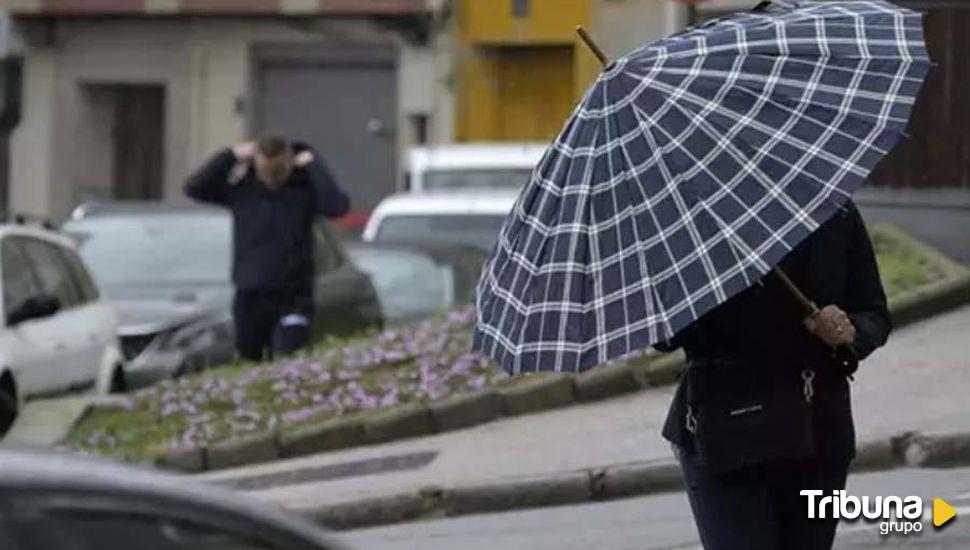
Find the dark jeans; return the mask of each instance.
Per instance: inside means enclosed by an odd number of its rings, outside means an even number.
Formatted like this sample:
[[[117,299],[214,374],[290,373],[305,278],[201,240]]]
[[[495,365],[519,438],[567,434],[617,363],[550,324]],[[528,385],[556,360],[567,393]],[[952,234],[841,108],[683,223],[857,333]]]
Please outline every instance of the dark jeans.
[[[777,461],[713,476],[699,464],[692,452],[675,447],[683,471],[688,496],[703,545],[706,550],[828,550],[832,548],[837,522],[833,519],[808,519],[806,498],[798,493],[805,489],[819,489],[829,496],[833,490],[844,489],[849,465],[843,462],[831,463],[811,461]]]
[[[308,292],[237,291],[234,298],[233,311],[236,334],[236,346],[240,356],[251,361],[260,361],[270,359],[275,355],[287,355],[308,344],[310,340],[313,312],[313,304],[312,295]]]

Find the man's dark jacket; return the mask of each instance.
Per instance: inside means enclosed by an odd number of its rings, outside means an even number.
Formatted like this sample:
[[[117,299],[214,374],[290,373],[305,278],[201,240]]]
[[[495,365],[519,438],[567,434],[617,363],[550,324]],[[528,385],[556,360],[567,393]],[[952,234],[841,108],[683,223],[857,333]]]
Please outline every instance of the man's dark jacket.
[[[857,332],[851,354],[835,352],[805,329],[803,323],[805,313],[775,275],[769,274],[757,284],[729,300],[677,335],[670,343],[656,347],[667,350],[683,347],[689,360],[689,372],[703,382],[716,379],[705,367],[731,361],[742,362],[752,368],[738,370],[761,380],[778,380],[776,387],[797,387],[797,391],[781,392],[787,400],[803,399],[801,372],[808,368],[815,374],[807,422],[797,426],[795,415],[781,415],[757,449],[738,448],[733,451],[750,463],[758,463],[759,458],[815,458],[826,461],[847,462],[855,456],[855,438],[847,376],[854,370],[853,354],[860,361],[885,342],[892,326],[871,243],[858,210],[850,203],[784,258],[780,265],[811,300],[821,308],[832,303],[847,312]],[[688,384],[684,376],[679,386],[663,429],[664,437],[689,451],[694,441],[687,429]],[[722,442],[727,445],[745,445],[740,442]],[[790,410],[782,403],[780,409]]]
[[[250,166],[242,174],[234,175],[237,160],[232,150],[227,148],[218,152],[187,180],[184,193],[194,199],[227,207],[233,215],[233,257],[232,278],[237,291],[311,292],[314,278],[313,245],[313,222],[317,216],[338,217],[349,210],[349,198],[335,183],[322,159],[305,144],[294,143],[294,154],[304,151],[314,152],[313,162],[305,167],[296,167],[286,182],[275,190],[270,190],[256,178],[254,167]]]

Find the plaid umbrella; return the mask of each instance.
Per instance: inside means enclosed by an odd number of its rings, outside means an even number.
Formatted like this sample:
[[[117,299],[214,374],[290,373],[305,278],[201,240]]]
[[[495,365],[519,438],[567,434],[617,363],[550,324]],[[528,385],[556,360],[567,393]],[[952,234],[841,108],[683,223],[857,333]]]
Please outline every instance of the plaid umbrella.
[[[842,206],[904,133],[911,109],[931,64],[924,45],[921,15],[882,1],[774,3],[766,9],[722,18],[645,46],[610,64],[592,85],[538,165],[506,221],[479,283],[474,347],[492,356],[511,373],[538,371],[579,371],[668,339],[707,312],[757,281]]]

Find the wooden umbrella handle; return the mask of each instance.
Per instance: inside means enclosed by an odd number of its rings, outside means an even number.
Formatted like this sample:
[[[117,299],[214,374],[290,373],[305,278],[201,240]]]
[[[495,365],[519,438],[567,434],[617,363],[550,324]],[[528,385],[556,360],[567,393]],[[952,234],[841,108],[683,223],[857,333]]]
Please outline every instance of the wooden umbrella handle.
[[[803,307],[809,315],[814,315],[818,313],[819,309],[816,304],[806,297],[804,293],[799,289],[785,272],[777,266],[773,267],[773,271],[786,287],[794,296]]]

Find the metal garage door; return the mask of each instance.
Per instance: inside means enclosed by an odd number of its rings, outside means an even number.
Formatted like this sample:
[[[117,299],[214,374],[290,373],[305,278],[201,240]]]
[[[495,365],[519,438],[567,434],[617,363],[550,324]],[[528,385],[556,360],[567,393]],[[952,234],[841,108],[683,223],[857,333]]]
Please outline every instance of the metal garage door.
[[[339,183],[351,195],[353,212],[369,211],[385,196],[394,191],[396,172],[395,118],[396,108],[396,50],[392,47],[333,48],[329,46],[315,45],[295,47],[263,47],[256,50],[256,104],[254,128],[258,134],[279,134],[311,143],[326,159]]]

